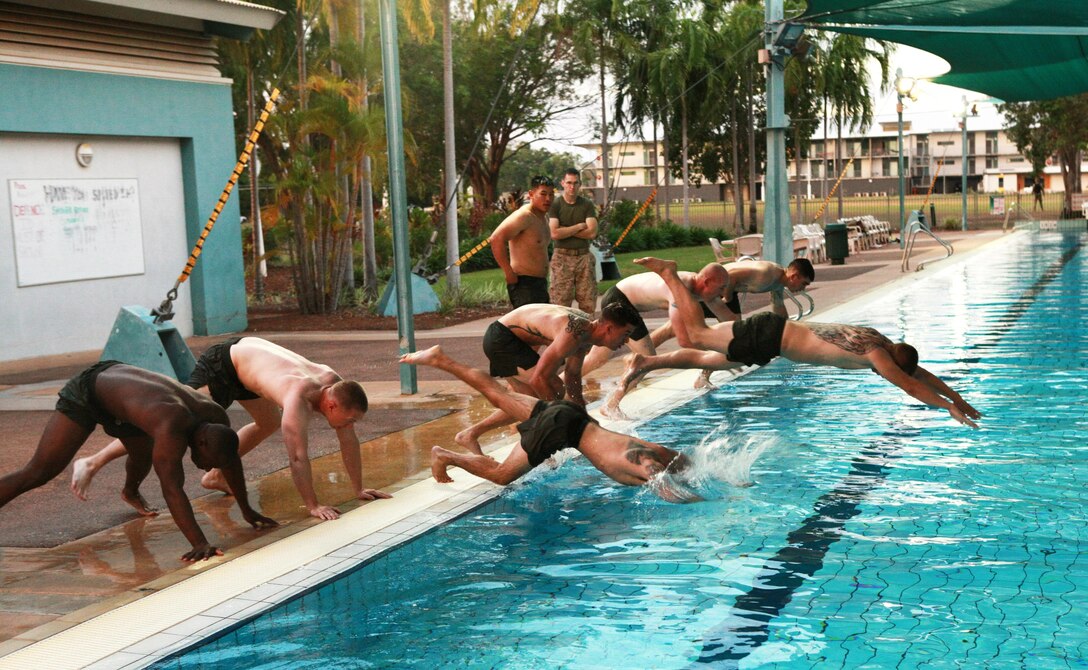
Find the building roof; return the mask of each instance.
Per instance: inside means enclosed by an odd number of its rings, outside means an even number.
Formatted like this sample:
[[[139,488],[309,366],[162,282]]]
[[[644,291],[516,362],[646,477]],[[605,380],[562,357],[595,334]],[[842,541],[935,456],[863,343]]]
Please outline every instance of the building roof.
[[[102,17],[126,20],[198,31],[207,34],[237,39],[246,39],[256,29],[270,29],[286,14],[276,9],[238,0],[8,0],[17,4],[68,11]]]

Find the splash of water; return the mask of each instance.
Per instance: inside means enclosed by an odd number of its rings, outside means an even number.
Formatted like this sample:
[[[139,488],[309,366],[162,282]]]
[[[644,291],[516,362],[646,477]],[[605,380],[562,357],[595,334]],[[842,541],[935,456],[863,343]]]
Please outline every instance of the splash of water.
[[[675,472],[670,470],[656,477],[649,483],[648,488],[660,497],[673,502],[692,502],[701,499],[713,499],[721,497],[718,484],[724,483],[734,487],[750,487],[753,483],[750,469],[762,454],[776,445],[776,438],[769,434],[757,434],[740,437],[732,435],[722,435],[716,430],[704,437],[697,446],[685,453],[688,464],[686,468]]]

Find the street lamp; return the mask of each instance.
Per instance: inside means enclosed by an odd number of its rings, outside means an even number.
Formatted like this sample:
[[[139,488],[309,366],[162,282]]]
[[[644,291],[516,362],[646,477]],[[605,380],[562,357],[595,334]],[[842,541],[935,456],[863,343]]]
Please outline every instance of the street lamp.
[[[904,96],[916,101],[916,97],[913,90],[916,83],[916,79],[909,77],[904,77],[900,67],[896,72],[895,85],[897,96],[898,136],[898,175],[900,232],[899,239],[901,248],[905,245],[905,238],[906,218],[905,211],[904,147],[903,138],[903,102]]]

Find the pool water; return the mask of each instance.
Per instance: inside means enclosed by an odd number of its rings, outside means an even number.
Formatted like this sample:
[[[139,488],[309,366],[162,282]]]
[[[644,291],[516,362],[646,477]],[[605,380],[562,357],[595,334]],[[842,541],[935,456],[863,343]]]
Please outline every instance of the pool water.
[[[1024,234],[961,262],[929,269],[925,278],[835,320],[869,325],[918,347],[923,363],[984,413],[979,432],[960,426],[943,411],[925,407],[869,372],[800,366],[780,360],[637,428],[639,435],[694,454],[708,480],[699,486],[708,501],[683,506],[664,503],[643,491],[613,484],[580,459],[532,476],[491,503],[379,558],[343,578],[256,619],[183,656],[158,663],[161,668],[683,668],[687,667],[850,668],[1068,667],[1088,664],[1088,559],[1085,554],[1088,463],[1082,445],[1088,424],[1088,302],[1080,288],[1088,276],[1083,234]]]

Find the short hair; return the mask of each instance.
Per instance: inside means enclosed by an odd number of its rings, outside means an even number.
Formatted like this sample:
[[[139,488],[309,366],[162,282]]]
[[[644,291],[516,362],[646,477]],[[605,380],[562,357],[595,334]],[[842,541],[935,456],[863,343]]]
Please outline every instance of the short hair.
[[[368,399],[364,389],[359,382],[351,380],[341,380],[333,385],[330,390],[333,396],[343,407],[364,413],[368,411]]]
[[[799,273],[810,282],[815,281],[815,274],[813,265],[807,258],[797,258],[789,263],[788,268],[792,268]]]
[[[616,301],[603,306],[601,312],[601,318],[616,324],[621,325],[637,326],[641,319],[639,312],[629,303]]]
[[[572,175],[576,177],[580,180],[581,176],[580,172],[577,168],[571,167],[564,171],[564,176],[568,175]]]
[[[716,275],[720,278],[724,277],[728,281],[728,271],[724,266],[717,262],[711,262],[702,268],[697,274],[710,278],[712,278]]]
[[[237,433],[228,425],[205,422],[197,425],[191,436],[190,445],[194,446],[200,440],[201,434],[206,448],[215,452],[228,455],[238,456],[239,440]]]
[[[554,180],[550,177],[545,175],[536,175],[531,178],[530,183],[530,190],[534,189],[540,186],[543,186],[551,188],[555,188]]]
[[[893,359],[902,370],[908,375],[913,376],[918,367],[918,362],[919,358],[917,350],[912,346],[906,343],[900,343],[893,344],[890,352]]]

